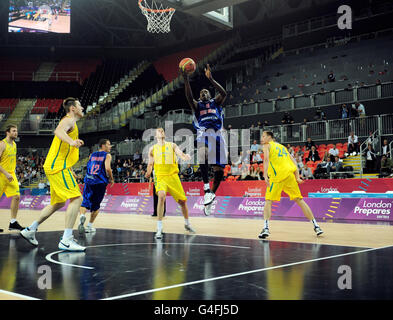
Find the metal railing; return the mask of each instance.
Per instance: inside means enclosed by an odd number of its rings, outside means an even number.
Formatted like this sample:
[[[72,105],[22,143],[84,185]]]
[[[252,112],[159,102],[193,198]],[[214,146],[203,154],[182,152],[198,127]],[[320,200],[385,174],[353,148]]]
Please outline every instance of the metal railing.
[[[342,103],[354,103],[358,101],[378,100],[379,99],[393,97],[393,82],[387,82],[377,85],[359,86],[355,87],[351,90],[337,89],[324,94],[317,93],[298,95],[288,98],[279,98],[269,99],[266,101],[258,100],[257,102],[249,103],[241,103],[234,105],[227,105],[224,109],[226,119],[227,118],[255,115],[266,113],[271,113],[279,111],[286,111],[304,109],[308,109],[316,107],[329,106],[336,105]],[[367,90],[367,94],[362,94],[363,90]]]
[[[266,126],[263,130],[268,130],[273,132],[277,140],[282,143],[286,143],[305,142],[309,138],[315,141],[319,141],[347,139],[351,131],[354,131],[357,136],[362,138],[369,136],[370,132],[380,132],[382,136],[393,135],[392,128],[385,126],[389,126],[393,118],[393,114],[385,114],[387,115],[372,116],[356,118],[308,122],[305,124],[299,123],[284,125],[270,126]],[[260,129],[260,135],[262,134],[262,130]]]
[[[37,79],[49,79],[49,81],[75,81],[79,82],[81,79],[80,72],[36,72],[14,71],[0,71],[0,81],[33,81]]]

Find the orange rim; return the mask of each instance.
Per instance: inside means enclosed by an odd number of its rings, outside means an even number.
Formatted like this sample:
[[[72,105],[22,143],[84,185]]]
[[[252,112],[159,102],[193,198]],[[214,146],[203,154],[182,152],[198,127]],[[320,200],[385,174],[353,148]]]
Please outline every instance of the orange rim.
[[[141,4],[142,0],[139,0],[138,5],[139,3],[139,7],[143,10],[145,10],[149,12],[171,12],[176,10],[174,8],[160,9],[161,10],[147,8],[145,7]]]

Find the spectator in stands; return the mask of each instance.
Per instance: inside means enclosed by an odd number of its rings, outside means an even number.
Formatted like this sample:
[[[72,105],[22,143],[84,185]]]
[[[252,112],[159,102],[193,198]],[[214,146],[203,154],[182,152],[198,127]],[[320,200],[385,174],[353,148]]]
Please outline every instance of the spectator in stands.
[[[185,181],[189,181],[193,179],[194,174],[194,170],[192,166],[190,165],[192,164],[188,164],[186,168],[182,173],[182,175]]]
[[[304,165],[303,161],[299,158],[296,159],[297,163],[297,167],[299,172],[300,175],[301,173],[301,172],[304,167]]]
[[[250,166],[245,164],[243,164],[241,168],[241,175],[240,180],[251,180],[250,177],[251,179],[250,172]]]
[[[292,124],[294,123],[294,119],[293,118],[289,113],[289,112],[286,111],[284,114],[284,115],[281,121],[282,124]]]
[[[306,150],[311,150],[312,146],[316,147],[315,146],[315,144],[310,137],[308,137],[306,142],[305,144]]]
[[[133,177],[130,172],[131,171],[127,170],[126,174],[123,180],[123,183],[127,183],[131,182],[131,180]]]
[[[376,164],[376,156],[377,156],[374,149],[373,149],[371,144],[368,144],[367,149],[364,153],[363,156],[367,157],[366,158],[366,169],[367,173],[371,173],[375,172]]]
[[[320,107],[318,107],[316,111],[316,113],[314,117],[315,122],[316,121],[319,121],[326,120],[326,116],[324,112],[322,111]]]
[[[390,155],[391,151],[389,146],[388,144],[388,140],[386,139],[384,139],[382,147],[382,155],[387,155],[385,156],[390,157]]]
[[[325,152],[325,153],[322,160],[318,165],[316,170],[314,173],[316,177],[321,176],[321,174],[326,173],[327,173],[327,168],[330,167],[331,167],[332,163],[330,160],[330,157],[329,157],[327,152]]]
[[[240,171],[239,166],[234,163],[232,163],[231,168],[231,172],[230,170],[231,175],[236,176],[240,175]]]
[[[124,141],[127,142],[129,142],[130,141],[128,137],[126,137]]]
[[[265,127],[263,128],[270,126],[269,121],[267,120],[265,120],[263,126]]]
[[[311,168],[306,165],[306,166],[303,167],[301,171],[301,176],[302,176],[304,180],[313,179],[315,179],[312,173],[312,172]]]
[[[255,151],[252,151],[251,156],[251,163],[253,164],[257,164],[257,163],[262,161],[261,156],[260,158],[259,152]]]
[[[360,146],[359,143],[358,138],[354,133],[352,130],[348,139],[347,155],[355,155],[360,152],[359,151]]]
[[[365,117],[366,115],[365,109],[364,105],[358,102],[356,102],[355,105],[356,110],[359,117]]]
[[[373,149],[375,149],[377,140],[373,138],[373,131],[372,133],[370,130],[369,135],[366,141],[367,144],[371,144]]]
[[[342,104],[341,107],[341,119],[345,119],[349,118],[349,113],[348,108],[346,104]]]
[[[251,148],[250,148],[253,153],[253,151],[257,152],[260,148],[260,146],[257,142],[257,140],[254,140],[252,146],[251,144]]]
[[[313,146],[312,145],[311,150],[307,159],[306,160],[306,161],[310,161],[315,162],[320,160],[320,158],[315,146]]]
[[[380,177],[384,177],[388,176],[393,173],[393,163],[392,159],[388,158],[386,155],[382,155]]]
[[[141,161],[141,155],[139,151],[138,151],[134,154],[133,159],[135,163],[137,163]]]
[[[340,160],[338,156],[335,156],[333,161],[330,161],[329,165],[327,167],[327,173],[329,174],[331,172],[338,172],[343,171],[343,164]]]
[[[292,146],[291,147],[289,143],[287,149],[289,153],[289,155],[290,153],[293,158],[295,155],[295,154],[294,150]]]
[[[355,118],[359,116],[356,106],[353,104],[352,104],[350,112],[350,118]]]
[[[334,144],[333,149],[332,147],[329,151],[329,154],[331,162],[334,162],[335,157],[338,156],[339,156],[339,151],[336,147],[336,144]]]
[[[330,71],[330,73],[328,75],[328,82],[334,82],[335,80],[335,76],[333,72],[334,71]]]
[[[252,157],[254,163],[261,164],[263,161],[261,156],[261,152],[259,151],[257,151],[253,157],[253,159]]]
[[[251,160],[251,154],[250,150],[247,150],[244,154],[242,151],[240,152],[241,158],[241,164],[249,164]]]

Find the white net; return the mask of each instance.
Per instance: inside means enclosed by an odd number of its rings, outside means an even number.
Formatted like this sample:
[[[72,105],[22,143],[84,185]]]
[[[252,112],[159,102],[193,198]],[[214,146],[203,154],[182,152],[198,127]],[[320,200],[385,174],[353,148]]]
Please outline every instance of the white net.
[[[146,0],[139,0],[139,6],[143,14],[147,19],[148,23],[147,30],[152,33],[170,33],[170,28],[171,18],[175,12],[175,8],[165,8],[162,3],[158,4],[152,0],[150,5]]]

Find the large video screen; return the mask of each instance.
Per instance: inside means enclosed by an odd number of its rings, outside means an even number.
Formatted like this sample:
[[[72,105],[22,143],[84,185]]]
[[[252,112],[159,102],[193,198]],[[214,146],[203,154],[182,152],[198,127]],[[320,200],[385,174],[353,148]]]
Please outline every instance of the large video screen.
[[[48,33],[70,33],[71,23],[71,0],[10,0],[9,11],[9,23],[8,28],[9,32]]]

